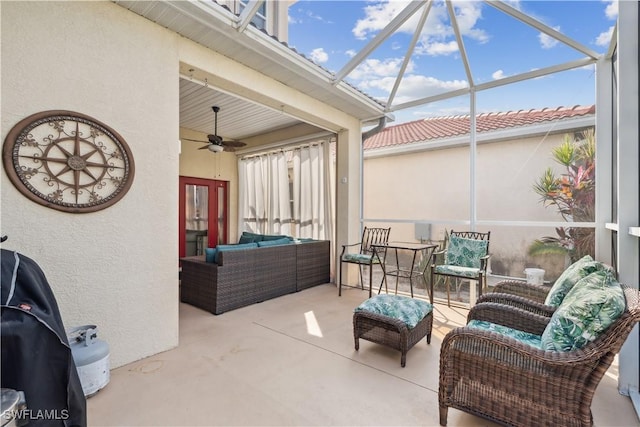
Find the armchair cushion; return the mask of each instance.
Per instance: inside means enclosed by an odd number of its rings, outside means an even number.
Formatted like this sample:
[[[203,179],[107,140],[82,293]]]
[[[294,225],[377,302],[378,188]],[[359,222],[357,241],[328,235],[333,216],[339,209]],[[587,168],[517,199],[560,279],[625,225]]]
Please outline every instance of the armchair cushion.
[[[601,270],[590,274],[579,281],[569,292],[551,318],[541,337],[541,344],[543,349],[557,351],[570,351],[581,348],[588,343],[593,341],[605,330],[619,318],[624,311],[626,302],[622,288],[610,271],[606,270]]]
[[[580,280],[592,273],[597,271],[610,268],[609,267],[597,261],[594,261],[590,255],[586,255],[568,267],[554,283],[545,300],[545,305],[549,305],[557,308],[562,302],[565,297]]]
[[[409,329],[412,329],[426,316],[433,311],[433,305],[424,301],[402,296],[383,294],[379,294],[368,299],[354,309],[355,312],[360,311],[365,311],[393,318],[401,321],[406,324]]]
[[[541,337],[537,335],[486,321],[473,319],[467,325],[467,327],[481,329],[510,337],[523,343],[538,349],[541,348]]]
[[[450,236],[445,259],[446,264],[464,267],[476,268],[477,269],[481,267],[481,263],[480,258],[488,254],[487,253],[488,241],[462,238],[457,236]]]

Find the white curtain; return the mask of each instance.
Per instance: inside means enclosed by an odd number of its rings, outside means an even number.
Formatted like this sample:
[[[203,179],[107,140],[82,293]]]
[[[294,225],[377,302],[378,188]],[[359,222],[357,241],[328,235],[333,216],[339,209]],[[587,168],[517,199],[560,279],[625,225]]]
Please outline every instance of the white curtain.
[[[331,177],[331,166],[330,145],[328,140],[320,143],[295,149],[292,154],[292,159],[294,176],[293,187],[293,216],[295,220],[294,228],[296,236],[303,238],[310,238],[328,240],[332,240],[332,206]]]
[[[248,231],[265,234],[291,234],[291,219],[288,168],[284,152],[275,152],[239,160],[239,232]]]

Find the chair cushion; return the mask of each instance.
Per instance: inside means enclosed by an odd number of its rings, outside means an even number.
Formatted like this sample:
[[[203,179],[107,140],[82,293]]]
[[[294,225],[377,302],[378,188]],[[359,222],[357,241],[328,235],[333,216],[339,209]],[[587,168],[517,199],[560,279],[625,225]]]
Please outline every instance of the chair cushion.
[[[257,243],[245,243],[247,244],[223,245],[219,245],[216,247],[215,262],[219,264],[220,258],[220,253],[225,252],[243,250],[254,248],[258,247]]]
[[[550,306],[557,307],[561,304],[564,298],[581,279],[596,271],[607,269],[611,270],[611,267],[597,261],[594,261],[590,255],[586,255],[574,263],[567,268],[554,283],[545,300],[545,304]]]
[[[523,343],[524,344],[537,348],[541,348],[541,336],[511,328],[501,325],[492,323],[487,321],[476,320],[472,320],[466,325],[469,327],[497,333],[510,337]]]
[[[358,254],[346,254],[342,257],[342,261],[363,264],[375,264],[380,263],[379,257],[372,258],[372,255],[364,254],[356,253]]]
[[[430,313],[433,311],[433,305],[425,301],[397,295],[379,294],[368,299],[354,309],[354,312],[361,311],[365,311],[385,316],[399,320],[406,324],[409,329],[413,328]]]
[[[450,236],[445,259],[445,264],[475,268],[480,268],[481,265],[480,258],[487,254],[488,241],[484,240],[468,239],[455,236]]]
[[[479,268],[461,267],[462,266],[449,265],[443,264],[445,265],[436,265],[435,270],[435,274],[449,275],[465,277],[472,278],[478,278],[479,274]]]
[[[619,318],[625,309],[625,298],[621,286],[609,270],[601,270],[590,274],[579,281],[566,296],[551,318],[541,337],[542,348],[546,350],[569,351],[580,348],[593,341],[605,330]]]
[[[257,242],[258,247],[271,246],[286,245],[292,243],[292,242],[293,241],[286,237],[285,237],[278,239],[266,240]]]

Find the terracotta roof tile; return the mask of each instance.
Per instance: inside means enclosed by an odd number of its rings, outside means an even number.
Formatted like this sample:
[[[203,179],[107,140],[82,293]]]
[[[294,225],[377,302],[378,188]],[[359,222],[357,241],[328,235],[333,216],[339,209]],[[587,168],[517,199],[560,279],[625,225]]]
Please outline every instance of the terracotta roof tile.
[[[367,139],[364,143],[364,150],[394,146],[464,135],[470,133],[470,115],[458,116],[436,117],[389,126],[377,134]],[[525,126],[562,119],[595,114],[595,105],[589,106],[559,107],[554,109],[550,108],[491,113],[483,113],[477,116],[477,132],[483,132],[495,131],[501,129]]]

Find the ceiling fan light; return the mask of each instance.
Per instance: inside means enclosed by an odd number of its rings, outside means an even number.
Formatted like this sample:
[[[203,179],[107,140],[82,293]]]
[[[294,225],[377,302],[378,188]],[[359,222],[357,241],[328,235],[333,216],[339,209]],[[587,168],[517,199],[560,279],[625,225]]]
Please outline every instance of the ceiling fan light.
[[[224,147],[220,145],[216,144],[209,144],[208,146],[208,150],[209,150],[216,153],[221,152],[224,150]]]

